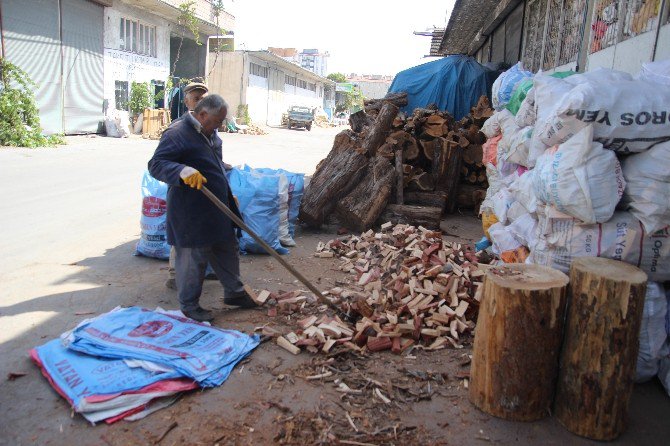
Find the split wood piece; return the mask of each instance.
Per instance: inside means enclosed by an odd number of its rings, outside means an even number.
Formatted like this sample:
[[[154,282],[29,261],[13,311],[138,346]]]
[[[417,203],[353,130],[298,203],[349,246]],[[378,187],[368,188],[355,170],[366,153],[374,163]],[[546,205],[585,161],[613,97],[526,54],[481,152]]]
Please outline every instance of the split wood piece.
[[[471,124],[464,135],[468,140],[471,144],[475,144],[480,145],[486,143],[486,136],[480,131],[480,127],[474,124]]]
[[[435,186],[434,177],[430,174],[426,172],[422,172],[414,176],[409,182],[409,187],[423,192],[430,191],[434,190]]]
[[[549,415],[558,371],[558,358],[562,339],[568,277],[561,272],[544,266],[529,264],[510,264],[502,267],[489,269],[485,276],[483,296],[475,332],[469,394],[471,402],[482,411],[507,420],[524,421],[538,420]]]
[[[440,207],[438,208],[445,209],[447,198],[446,192],[442,191],[416,192],[418,191],[408,191],[404,193],[405,202],[410,205]]]
[[[278,345],[291,353],[295,355],[299,354],[302,350],[300,348],[290,343],[285,337],[281,336],[279,336],[276,341]]]
[[[383,157],[389,160],[389,161],[394,159],[395,157],[395,146],[392,142],[386,141],[377,149],[376,155],[379,156]]]
[[[481,145],[477,144],[471,144],[465,148],[463,152],[463,163],[472,165],[477,164],[482,164],[483,160],[483,149]]]
[[[388,203],[395,179],[395,170],[388,160],[376,155],[370,162],[367,171],[357,186],[345,197],[337,203],[336,210],[342,224],[347,228],[358,231],[364,231],[371,228]]]
[[[432,162],[434,157],[435,149],[436,145],[442,143],[442,139],[437,139],[423,140],[419,140],[419,143],[422,149],[424,157]]]
[[[491,108],[489,100],[487,96],[482,95],[479,99],[475,107],[471,108],[471,115],[475,124],[481,128],[486,120],[494,114],[494,110]]]
[[[436,150],[433,165],[433,175],[435,182],[435,189],[438,191],[443,191],[447,193],[447,197],[446,212],[451,213],[455,210],[456,202],[456,197],[458,193],[459,181],[459,177],[462,161],[462,148],[448,141],[444,141],[443,144],[436,146]]]
[[[481,204],[484,200],[486,195],[487,189],[486,187],[460,183],[462,184],[459,184],[456,202],[459,209],[473,209],[477,214]]]
[[[439,229],[441,219],[442,209],[438,207],[403,205],[399,205],[389,204],[381,215],[379,223],[390,221],[394,224],[409,224],[417,226],[421,225],[429,229]]]
[[[403,154],[402,149],[397,149],[395,152],[395,161],[396,183],[395,187],[396,189],[396,204],[400,205],[404,204],[404,195],[403,161]]]
[[[366,154],[369,156],[374,156],[377,150],[384,142],[390,129],[394,119],[399,111],[398,107],[390,103],[385,103],[382,107],[374,123],[368,127],[368,132],[361,146],[362,153]]]
[[[340,198],[347,195],[360,181],[366,170],[369,158],[354,151],[335,152],[331,151],[326,159],[320,164],[304,194],[300,207],[299,219],[310,226],[320,226],[331,212]]]
[[[391,133],[387,140],[393,141],[396,147],[402,149],[403,153],[403,161],[412,161],[416,159],[419,155],[420,150],[416,140],[412,135],[402,130]]]
[[[435,137],[440,137],[444,135],[444,123],[447,121],[438,114],[434,114],[427,117],[423,127],[424,133],[430,136]]]
[[[628,405],[633,388],[639,342],[639,333],[645,298],[647,275],[639,269],[623,262],[608,259],[588,257],[574,259],[570,271],[569,302],[566,323],[566,334],[562,349],[555,407],[556,417],[568,430],[578,435],[597,440],[614,440],[625,430]]]
[[[377,352],[392,349],[393,342],[390,337],[383,337],[368,337],[367,342],[367,346],[368,350],[372,352]]]
[[[370,126],[374,121],[362,110],[357,112],[350,115],[349,120],[349,124],[354,133],[358,133],[362,132],[364,128]]]

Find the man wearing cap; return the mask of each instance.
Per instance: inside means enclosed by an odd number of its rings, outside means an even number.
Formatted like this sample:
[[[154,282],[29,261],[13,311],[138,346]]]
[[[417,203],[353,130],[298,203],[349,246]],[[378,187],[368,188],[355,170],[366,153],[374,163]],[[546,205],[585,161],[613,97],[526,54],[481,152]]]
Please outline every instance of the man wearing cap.
[[[203,83],[191,82],[184,89],[184,93],[185,95],[183,101],[186,108],[186,112],[171,122],[170,126],[174,124],[185,117],[187,113],[193,111],[202,98],[206,96],[208,92],[207,86]],[[175,290],[177,289],[176,285],[175,268],[175,252],[174,247],[171,246],[168,269],[168,278],[165,284],[166,287]],[[174,100],[178,100],[176,96]]]
[[[166,129],[148,166],[151,175],[169,185],[167,228],[168,243],[175,247],[175,265],[179,300],[181,309],[186,316],[199,321],[204,321],[213,319],[211,311],[203,309],[199,303],[207,262],[211,265],[224,288],[224,304],[246,308],[256,307],[255,303],[245,291],[240,278],[238,244],[235,224],[199,191],[204,184],[226,205],[239,216],[240,214],[228,184],[222,159],[222,142],[216,131],[221,125],[227,114],[228,104],[218,95],[209,95],[200,101],[192,112],[186,113],[183,118]]]

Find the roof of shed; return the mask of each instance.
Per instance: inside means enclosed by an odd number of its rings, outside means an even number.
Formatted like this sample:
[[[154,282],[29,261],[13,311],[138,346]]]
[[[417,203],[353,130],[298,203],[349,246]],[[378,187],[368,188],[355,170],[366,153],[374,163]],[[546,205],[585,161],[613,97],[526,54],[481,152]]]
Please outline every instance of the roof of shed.
[[[453,11],[450,16],[448,24],[435,55],[468,54],[468,48],[475,38],[480,29],[491,19],[491,15],[499,4],[501,0],[456,0]],[[431,43],[431,55],[433,55],[433,46]]]

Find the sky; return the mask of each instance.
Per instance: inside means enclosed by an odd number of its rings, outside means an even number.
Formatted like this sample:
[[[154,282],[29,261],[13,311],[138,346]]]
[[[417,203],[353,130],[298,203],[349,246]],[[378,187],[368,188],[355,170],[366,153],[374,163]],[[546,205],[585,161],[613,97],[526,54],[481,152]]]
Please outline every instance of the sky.
[[[356,0],[325,1],[321,0],[233,0],[228,2],[231,13],[235,16],[235,45],[237,50],[262,50],[271,47],[294,48],[300,49],[313,48],[329,53],[328,72],[391,75],[403,70],[436,59],[424,57],[430,50],[430,37],[415,36],[412,31],[424,31],[432,27],[445,27],[455,0]]]

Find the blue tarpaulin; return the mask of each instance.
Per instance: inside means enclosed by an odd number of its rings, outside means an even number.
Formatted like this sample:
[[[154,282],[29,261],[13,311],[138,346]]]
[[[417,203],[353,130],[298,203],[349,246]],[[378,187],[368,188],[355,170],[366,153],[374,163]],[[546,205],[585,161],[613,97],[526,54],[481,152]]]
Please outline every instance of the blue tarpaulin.
[[[458,120],[470,113],[470,108],[476,104],[480,96],[485,95],[490,97],[491,86],[498,73],[490,70],[479,63],[473,58],[461,55],[455,55],[413,67],[396,74],[388,93],[408,92],[408,105],[401,109],[408,114],[417,108],[423,108],[431,104],[437,104],[439,110],[448,111]]]

